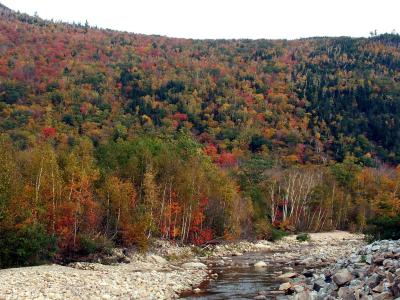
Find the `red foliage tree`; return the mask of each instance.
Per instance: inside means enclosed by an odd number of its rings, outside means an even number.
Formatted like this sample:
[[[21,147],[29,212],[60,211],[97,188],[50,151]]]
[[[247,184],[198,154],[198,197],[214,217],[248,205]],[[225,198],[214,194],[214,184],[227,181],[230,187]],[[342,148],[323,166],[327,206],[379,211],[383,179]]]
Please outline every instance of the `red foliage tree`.
[[[45,127],[42,129],[42,133],[45,138],[50,138],[55,136],[56,134],[56,129],[53,127]]]
[[[236,159],[234,155],[235,154],[233,154],[229,152],[225,152],[221,153],[218,159],[218,163],[220,166],[227,167],[235,166],[237,162],[236,163]]]

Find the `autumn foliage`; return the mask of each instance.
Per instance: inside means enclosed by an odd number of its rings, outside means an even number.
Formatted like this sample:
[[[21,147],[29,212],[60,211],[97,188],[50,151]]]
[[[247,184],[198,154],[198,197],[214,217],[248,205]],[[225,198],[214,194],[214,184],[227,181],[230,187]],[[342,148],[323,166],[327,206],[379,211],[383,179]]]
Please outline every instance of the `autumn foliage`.
[[[300,231],[317,231],[334,229],[365,230],[374,218],[397,220],[399,213],[400,115],[399,111],[400,39],[395,33],[365,38],[314,38],[298,40],[191,40],[133,34],[69,24],[56,23],[14,12],[0,6],[0,265],[35,263],[53,256],[63,259],[101,249],[105,245],[137,246],[144,250],[152,238],[164,238],[180,243],[204,244],[213,239],[267,236],[273,230]],[[7,244],[16,239],[23,242],[16,247],[25,247],[30,238],[39,242],[19,257],[11,257]]]

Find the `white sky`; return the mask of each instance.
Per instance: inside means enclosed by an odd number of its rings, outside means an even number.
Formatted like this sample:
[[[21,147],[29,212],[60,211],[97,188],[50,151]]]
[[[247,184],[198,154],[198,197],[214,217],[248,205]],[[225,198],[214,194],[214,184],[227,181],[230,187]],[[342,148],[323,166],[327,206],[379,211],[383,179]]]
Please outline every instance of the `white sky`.
[[[31,14],[37,13],[41,18],[84,23],[87,19],[90,25],[138,33],[166,35],[172,37],[199,38],[285,38],[289,39],[314,36],[368,36],[370,31],[376,30],[380,33],[396,31],[400,33],[400,0],[62,0],[0,0],[0,2],[12,9]]]

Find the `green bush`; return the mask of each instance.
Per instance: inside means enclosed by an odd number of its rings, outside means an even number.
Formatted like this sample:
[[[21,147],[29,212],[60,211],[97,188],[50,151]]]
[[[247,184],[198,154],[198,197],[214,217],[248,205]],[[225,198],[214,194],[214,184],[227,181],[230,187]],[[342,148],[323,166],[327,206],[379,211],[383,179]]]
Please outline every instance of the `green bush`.
[[[107,254],[111,253],[111,251],[114,245],[113,244],[110,240],[105,237],[101,236],[97,237],[91,237],[82,235],[79,240],[80,242],[80,253],[84,255],[87,255],[95,253],[102,253]]]
[[[31,225],[26,225],[21,228],[9,229],[11,228],[4,229],[0,229],[0,267],[2,268],[18,266],[24,266],[41,264],[52,259],[56,251],[56,239],[47,234],[43,226],[35,224]]]
[[[301,242],[309,241],[310,239],[310,235],[307,233],[300,233],[302,234],[298,234],[296,237],[296,241],[297,240]]]
[[[393,217],[383,216],[368,221],[368,225],[365,232],[367,239],[373,241],[373,240],[390,239],[400,239],[400,216]]]
[[[280,229],[272,228],[271,232],[271,236],[270,240],[272,241],[276,241],[280,240],[284,237],[288,235],[289,234],[285,231]]]

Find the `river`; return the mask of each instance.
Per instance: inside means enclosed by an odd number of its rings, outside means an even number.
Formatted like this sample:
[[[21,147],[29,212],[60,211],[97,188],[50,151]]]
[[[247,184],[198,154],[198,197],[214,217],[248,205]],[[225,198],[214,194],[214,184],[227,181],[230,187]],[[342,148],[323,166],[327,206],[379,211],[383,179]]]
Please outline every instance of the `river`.
[[[293,271],[301,272],[304,268],[291,266],[289,261],[286,268],[281,265],[274,265],[272,253],[260,252],[254,252],[252,253],[247,253],[241,256],[230,257],[229,260],[225,260],[223,266],[221,260],[216,260],[211,273],[217,273],[219,277],[215,280],[205,281],[200,287],[203,292],[196,294],[191,292],[182,294],[183,299],[201,300],[240,299],[253,299],[258,296],[265,295],[267,299],[288,299],[283,295],[274,295],[270,294],[278,290],[280,284],[284,282],[277,277],[284,272]],[[254,263],[258,261],[267,261],[267,267],[254,267]]]

